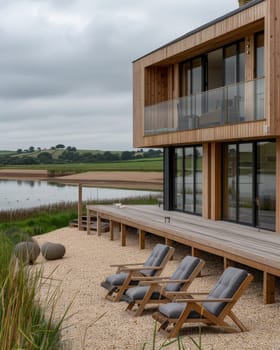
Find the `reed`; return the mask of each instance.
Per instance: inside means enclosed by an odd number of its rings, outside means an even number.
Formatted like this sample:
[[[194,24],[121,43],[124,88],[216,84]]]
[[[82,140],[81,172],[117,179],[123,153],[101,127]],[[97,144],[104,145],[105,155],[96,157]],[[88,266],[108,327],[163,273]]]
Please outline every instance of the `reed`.
[[[22,208],[18,209],[4,210],[0,211],[0,222],[5,223],[16,221],[24,220],[29,218],[38,216],[45,213],[50,214],[60,212],[70,211],[77,210],[77,202],[59,202],[61,203],[56,203],[52,204],[29,208]]]
[[[26,266],[11,255],[13,248],[8,239],[4,234],[0,234],[0,246],[5,246],[9,248],[6,252],[1,247],[1,253],[5,253],[1,258],[1,263],[5,261],[5,266],[0,265],[0,338],[1,350],[21,349],[28,350],[58,350],[62,348],[60,334],[62,323],[65,318],[69,308],[67,308],[65,313],[59,320],[55,320],[55,307],[57,303],[58,292],[56,288],[44,298],[40,296],[43,285],[45,282],[43,278],[43,269],[36,269]],[[50,283],[51,279],[46,279]]]
[[[147,342],[145,342],[141,348],[141,350],[148,350],[147,346],[151,346],[150,347],[151,350],[162,350],[163,348],[167,348],[173,345],[177,346],[177,350],[186,350],[191,348],[186,348],[186,347],[183,343],[182,339],[178,336],[177,338],[171,340],[167,340],[165,341],[161,344],[157,346],[156,342],[157,328],[157,322],[155,322],[153,333],[152,341],[151,343]],[[201,350],[203,350],[201,329],[199,327],[199,336],[198,340],[195,340],[192,336],[188,336],[187,338],[194,347],[194,349]],[[172,349],[176,349],[173,346]]]
[[[78,216],[77,212],[78,202],[65,202],[33,208],[4,211],[0,211],[0,231],[4,231],[14,243],[24,240],[30,236],[43,234],[60,228],[68,226],[70,222]],[[127,204],[155,204],[158,202],[156,198],[152,196],[141,196],[134,198],[126,198],[122,199],[122,203]],[[86,204],[111,204],[113,200],[101,200],[97,201],[87,201],[83,202],[83,212],[86,213]]]
[[[27,219],[36,217],[42,214],[49,214],[65,212],[72,212],[77,211],[78,205],[77,201],[69,201],[67,202],[63,202],[29,208],[22,208],[18,209],[4,210],[0,211],[0,223],[8,223]],[[157,204],[158,202],[156,198],[151,195],[147,195],[149,196],[129,197],[122,199],[122,203],[127,204]],[[85,201],[83,203],[84,211],[87,204],[108,204],[112,203],[112,199],[103,200]]]

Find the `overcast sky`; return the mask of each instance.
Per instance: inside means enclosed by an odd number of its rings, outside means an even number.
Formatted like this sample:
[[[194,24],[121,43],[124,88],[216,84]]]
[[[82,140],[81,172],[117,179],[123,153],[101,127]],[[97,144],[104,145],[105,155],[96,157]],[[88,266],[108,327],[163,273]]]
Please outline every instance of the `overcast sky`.
[[[238,0],[48,0],[0,0],[0,150],[34,147],[49,147],[59,143],[85,149],[124,150],[132,148],[132,61],[187,32],[238,7]]]

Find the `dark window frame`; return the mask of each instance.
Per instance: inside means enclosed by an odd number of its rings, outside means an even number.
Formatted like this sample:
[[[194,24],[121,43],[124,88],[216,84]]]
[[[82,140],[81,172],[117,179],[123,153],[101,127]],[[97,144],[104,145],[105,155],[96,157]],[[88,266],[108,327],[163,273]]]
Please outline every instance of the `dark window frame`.
[[[175,161],[175,157],[176,149],[181,149],[182,151],[182,172],[183,184],[182,182],[183,188],[182,209],[174,207],[176,202],[175,197],[177,194],[176,189],[175,176],[177,171],[176,162],[174,162],[173,179],[173,210],[180,212],[183,212],[195,215],[201,216],[203,214],[197,212],[197,201],[196,197],[197,193],[197,181],[196,177],[197,167],[197,148],[200,148],[202,151],[202,156],[203,154],[203,149],[201,144],[196,144],[198,145],[187,146],[183,145],[180,147],[174,147],[174,159]],[[185,180],[185,166],[186,156],[185,149],[188,148],[193,148],[192,165],[193,188],[192,197],[193,195],[193,211],[191,211],[185,210],[185,195],[186,191]],[[202,171],[203,173],[203,168]]]
[[[201,55],[194,56],[179,63],[179,96],[182,97],[186,96],[183,93],[183,82],[182,84],[183,68],[184,64],[190,63],[189,64],[191,72],[191,80],[190,85],[192,88],[192,82],[193,76],[192,78],[193,61],[201,58],[202,66],[202,79],[201,84],[202,88],[202,92],[208,91],[208,64],[207,55],[211,52],[219,49],[223,49],[223,80],[225,85],[225,49],[231,46],[236,45],[236,54],[235,56],[237,61],[236,64],[236,83],[240,82],[240,71],[239,66],[240,44],[243,43],[245,47],[245,37],[224,46],[219,47],[213,50],[211,50]],[[189,91],[191,92],[187,96],[192,95],[193,91]]]
[[[276,139],[264,139],[260,140],[231,142],[225,143],[222,145],[221,156],[222,154],[221,161],[221,175],[222,181],[221,196],[222,220],[230,222],[244,225],[252,227],[260,227],[259,224],[257,200],[259,195],[258,190],[258,156],[259,156],[257,148],[258,148],[258,143],[265,142],[269,142],[276,143]],[[252,179],[252,202],[253,206],[252,215],[252,224],[245,222],[239,221],[239,179],[240,159],[240,155],[239,148],[240,144],[248,144],[248,143],[252,144],[253,160],[252,158],[253,163],[252,170],[253,174]],[[225,153],[225,150],[228,145],[236,145],[236,151],[237,155],[235,167],[235,172],[237,173],[236,196],[236,207],[235,220],[226,218],[224,211],[224,201],[226,200],[224,183],[225,179],[224,177],[223,170],[225,165],[225,161],[224,157]],[[268,227],[264,229],[269,230]]]

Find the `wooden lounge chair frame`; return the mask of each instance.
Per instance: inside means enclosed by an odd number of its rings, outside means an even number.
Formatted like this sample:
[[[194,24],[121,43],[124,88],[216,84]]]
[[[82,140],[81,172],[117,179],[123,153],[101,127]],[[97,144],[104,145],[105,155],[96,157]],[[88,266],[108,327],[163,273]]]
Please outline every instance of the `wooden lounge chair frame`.
[[[176,302],[183,302],[187,304],[184,310],[178,318],[169,318],[158,311],[153,314],[153,318],[161,324],[158,330],[164,330],[168,331],[168,327],[172,324],[174,325],[168,334],[168,338],[172,338],[177,337],[183,325],[187,323],[202,323],[209,326],[216,326],[221,328],[230,333],[236,332],[236,328],[228,324],[224,319],[228,316],[232,320],[242,333],[249,330],[244,325],[237,317],[232,310],[233,307],[244,292],[246,290],[253,279],[252,275],[249,273],[231,298],[219,299],[210,299],[199,297],[192,297],[206,295],[209,293],[191,293],[191,298],[183,298],[177,299],[184,293],[177,293]],[[220,314],[216,316],[205,309],[202,305],[203,302],[225,302],[226,304]],[[187,318],[192,311],[195,311],[202,317],[198,318]]]
[[[110,265],[110,267],[117,267],[116,273],[126,272],[128,275],[124,282],[121,286],[117,286],[108,291],[107,295],[104,297],[107,299],[114,302],[119,301],[127,289],[131,287],[135,287],[135,286],[141,277],[145,277],[141,271],[142,270],[155,270],[154,276],[159,276],[169,260],[173,257],[175,249],[170,246],[168,251],[166,255],[159,266],[145,266],[144,263],[117,264]],[[131,285],[132,281],[135,283]]]
[[[176,283],[182,283],[180,291],[185,293],[195,278],[199,275],[203,268],[205,263],[202,259],[198,264],[192,272],[188,279],[180,280],[170,279],[170,277],[139,277],[139,285],[146,285],[150,286],[145,295],[143,299],[137,299],[130,302],[125,311],[132,311],[135,305],[138,306],[134,313],[134,316],[141,316],[147,304],[157,304],[157,305],[170,302],[175,298],[178,292],[173,292],[165,291],[164,286],[167,284]],[[159,299],[151,299],[153,292],[159,292]]]

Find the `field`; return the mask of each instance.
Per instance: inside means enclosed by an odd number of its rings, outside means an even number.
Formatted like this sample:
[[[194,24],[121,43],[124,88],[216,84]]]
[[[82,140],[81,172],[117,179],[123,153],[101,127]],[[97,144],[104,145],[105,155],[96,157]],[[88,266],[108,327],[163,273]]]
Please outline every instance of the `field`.
[[[47,170],[51,173],[57,174],[70,173],[78,173],[90,171],[156,171],[161,172],[163,169],[163,158],[144,158],[140,159],[125,161],[104,162],[96,163],[80,163],[58,164],[43,164],[21,165],[11,165],[4,167],[0,167],[1,170],[6,168],[13,169],[18,169]]]
[[[53,159],[59,159],[59,158],[65,150],[66,149],[44,149],[40,150],[34,150],[36,151],[26,153],[26,152],[19,153],[16,151],[1,151],[0,149],[0,155],[9,155],[13,157],[18,157],[20,158],[28,156],[34,158],[35,158],[40,154],[44,152],[46,152],[52,155]],[[104,151],[100,150],[84,150],[80,149],[76,152],[81,155],[82,155],[86,153],[89,153],[93,155],[100,154],[104,154]],[[119,151],[111,151],[112,154],[116,154],[120,155],[122,153]]]

